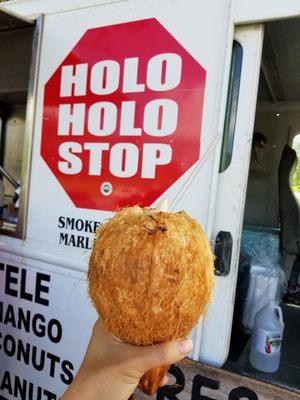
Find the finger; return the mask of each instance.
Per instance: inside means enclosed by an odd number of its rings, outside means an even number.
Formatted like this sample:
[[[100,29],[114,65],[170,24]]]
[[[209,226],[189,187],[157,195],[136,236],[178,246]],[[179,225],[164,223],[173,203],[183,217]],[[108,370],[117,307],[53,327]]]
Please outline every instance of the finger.
[[[165,386],[165,384],[166,386],[169,380],[168,376],[166,374],[161,381],[159,385],[161,387]]]
[[[138,369],[144,372],[152,368],[162,366],[169,365],[175,363],[184,357],[192,350],[193,346],[192,342],[188,339],[184,339],[176,342],[170,342],[147,346],[137,347],[133,348],[132,361]]]

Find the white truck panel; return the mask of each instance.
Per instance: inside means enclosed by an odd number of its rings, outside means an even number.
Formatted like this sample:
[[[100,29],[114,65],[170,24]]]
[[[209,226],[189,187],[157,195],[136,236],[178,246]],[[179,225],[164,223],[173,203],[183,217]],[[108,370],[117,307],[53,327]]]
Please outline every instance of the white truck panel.
[[[234,20],[235,24],[247,24],[259,22],[279,19],[290,18],[296,17],[300,15],[300,0],[266,0],[262,1],[256,0],[250,2],[246,0],[237,0],[236,3],[234,15]]]
[[[81,278],[85,276],[90,249],[59,243],[61,234],[74,235],[75,239],[82,235],[91,243],[93,232],[84,232],[76,227],[76,221],[101,222],[112,216],[113,212],[76,208],[40,155],[45,84],[88,29],[150,18],[155,18],[192,56],[206,71],[206,81],[201,136],[201,159],[168,189],[160,198],[167,197],[174,210],[184,209],[199,221],[206,230],[213,244],[215,238],[212,234],[217,190],[219,161],[233,33],[232,10],[232,0],[220,2],[215,0],[207,3],[192,0],[187,3],[179,0],[149,1],[129,0],[118,2],[112,2],[100,5],[101,2],[16,1],[3,6],[23,15],[45,13],[38,70],[38,77],[32,163],[30,181],[28,222],[25,241],[3,237],[0,242],[1,260],[8,260],[14,266],[28,269],[28,285],[34,285],[36,270],[47,271],[51,280],[49,295],[50,302],[45,316],[49,310],[62,322],[63,334],[61,341],[56,345],[48,342],[38,343],[61,358],[71,360],[75,371],[81,360],[95,315],[86,296],[86,283]],[[200,321],[192,334],[195,344],[193,358],[215,365],[220,365],[224,362],[230,336],[230,326],[233,307],[232,296],[235,281],[234,277],[230,280],[218,278],[217,291],[204,323]],[[49,375],[26,368],[26,379],[50,389],[47,382]],[[60,375],[51,378],[52,387],[58,395],[64,389]],[[61,218],[75,221],[75,228],[63,228]],[[11,362],[3,355],[3,365],[13,372]],[[10,298],[2,287],[1,297],[7,304]],[[16,329],[7,325],[9,334],[16,335]],[[221,341],[215,346],[214,338],[221,333]],[[25,308],[26,300],[16,301]],[[17,372],[21,375],[21,363],[17,365]],[[82,334],[78,335],[79,327],[83,327]],[[119,45],[126,46],[121,37]],[[21,281],[14,285],[18,291]],[[76,316],[72,308],[75,303]],[[24,340],[30,338],[24,334]],[[22,337],[24,332],[17,332]],[[55,308],[57,303],[62,305]]]

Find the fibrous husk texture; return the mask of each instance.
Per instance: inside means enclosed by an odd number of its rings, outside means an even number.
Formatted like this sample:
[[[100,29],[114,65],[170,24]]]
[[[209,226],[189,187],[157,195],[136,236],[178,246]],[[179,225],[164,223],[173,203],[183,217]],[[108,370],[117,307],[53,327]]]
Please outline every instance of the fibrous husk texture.
[[[159,384],[167,373],[169,368],[169,366],[162,366],[164,367],[159,367],[151,369],[144,374],[140,380],[138,387],[145,393],[149,395],[153,395],[157,390]]]
[[[136,206],[123,209],[98,229],[89,263],[88,278],[90,296],[107,330],[126,343],[137,345],[147,345],[186,337],[200,316],[205,310],[210,300],[214,279],[213,256],[209,243],[199,224],[184,212],[175,213],[158,211]]]

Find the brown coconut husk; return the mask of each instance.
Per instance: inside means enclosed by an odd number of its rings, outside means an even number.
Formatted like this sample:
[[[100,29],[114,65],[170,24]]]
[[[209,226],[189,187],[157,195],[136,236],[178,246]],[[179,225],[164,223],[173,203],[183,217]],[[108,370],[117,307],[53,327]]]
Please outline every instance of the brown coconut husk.
[[[144,393],[150,396],[152,396],[157,390],[160,383],[169,369],[169,366],[163,366],[161,367],[153,368],[146,372],[141,378],[138,386]]]
[[[207,239],[199,224],[184,212],[175,213],[158,211],[147,208],[143,209],[137,206],[123,209],[98,229],[89,263],[88,277],[90,297],[101,318],[106,329],[126,343],[134,345],[148,345],[186,337],[205,310],[210,300],[214,279],[213,255]],[[166,371],[168,367],[164,367],[159,370],[145,374],[139,384],[144,393],[153,394]]]

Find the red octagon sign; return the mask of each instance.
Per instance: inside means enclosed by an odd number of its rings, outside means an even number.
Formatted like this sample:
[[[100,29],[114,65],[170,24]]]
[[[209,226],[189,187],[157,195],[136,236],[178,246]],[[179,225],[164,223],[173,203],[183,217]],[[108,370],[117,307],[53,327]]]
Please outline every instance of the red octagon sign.
[[[193,165],[198,161],[200,154],[200,139],[203,99],[206,72],[197,62],[156,19],[148,19],[88,30],[61,64],[45,85],[41,151],[41,155],[76,207],[113,211],[120,207],[138,204],[143,206],[150,205]]]

